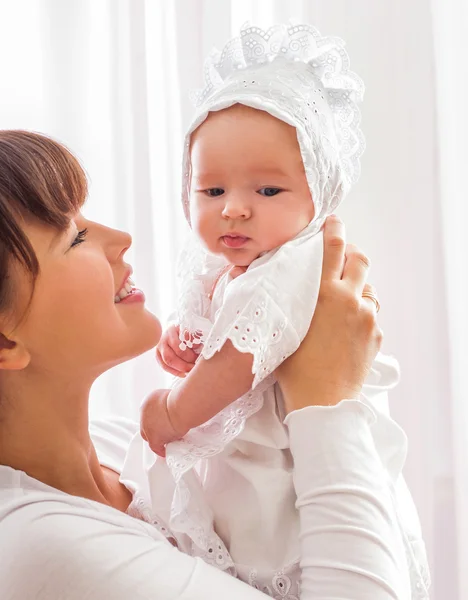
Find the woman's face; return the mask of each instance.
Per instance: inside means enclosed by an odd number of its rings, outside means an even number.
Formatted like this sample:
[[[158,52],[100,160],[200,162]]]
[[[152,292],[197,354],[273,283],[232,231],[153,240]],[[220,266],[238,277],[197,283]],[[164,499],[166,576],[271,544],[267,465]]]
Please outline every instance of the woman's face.
[[[124,290],[132,268],[124,262],[124,256],[131,244],[131,236],[84,219],[82,214],[71,220],[67,231],[59,234],[52,228],[36,224],[25,224],[24,228],[39,259],[40,271],[29,308],[25,313],[32,289],[29,279],[19,268],[13,270],[11,283],[14,294],[14,318],[20,323],[12,328],[11,338],[21,344],[28,358],[27,368],[33,372],[43,372],[60,380],[88,382],[111,367],[140,354],[156,345],[161,335],[161,326],[157,318],[145,308],[143,293],[133,288],[127,297]],[[3,330],[7,337],[9,332]]]

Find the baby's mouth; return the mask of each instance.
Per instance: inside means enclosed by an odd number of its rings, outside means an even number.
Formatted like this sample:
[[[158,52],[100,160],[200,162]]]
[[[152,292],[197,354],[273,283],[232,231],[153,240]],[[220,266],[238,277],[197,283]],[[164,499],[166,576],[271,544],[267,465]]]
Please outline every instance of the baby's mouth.
[[[226,234],[221,238],[225,246],[229,248],[240,248],[244,246],[251,238],[237,234]]]
[[[128,296],[134,293],[136,289],[133,280],[129,277],[125,282],[121,289],[117,293],[114,298],[114,303],[118,303],[123,300]]]

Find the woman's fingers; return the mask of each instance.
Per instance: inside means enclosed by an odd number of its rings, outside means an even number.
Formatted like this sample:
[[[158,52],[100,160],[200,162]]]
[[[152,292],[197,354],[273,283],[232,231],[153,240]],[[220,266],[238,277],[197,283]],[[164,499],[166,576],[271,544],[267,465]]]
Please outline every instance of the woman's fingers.
[[[379,311],[380,306],[375,288],[370,284],[366,282],[370,267],[370,260],[358,247],[352,244],[348,244],[346,248],[346,260],[343,272],[343,281],[349,285],[349,289],[360,298],[362,305],[367,307],[374,316]]]
[[[324,236],[324,251],[323,264],[322,281],[333,279],[340,279],[342,275],[345,259],[345,227],[341,220],[336,215],[332,215],[325,221]]]
[[[358,247],[352,244],[348,244],[346,247],[346,259],[343,271],[342,280],[350,284],[351,288],[357,292],[358,296],[362,294],[367,279],[370,266],[370,260]]]
[[[379,305],[377,293],[375,287],[368,283],[366,283],[363,290],[362,295],[362,300],[366,306],[368,306],[371,311],[375,314],[379,313],[380,307],[380,303]]]

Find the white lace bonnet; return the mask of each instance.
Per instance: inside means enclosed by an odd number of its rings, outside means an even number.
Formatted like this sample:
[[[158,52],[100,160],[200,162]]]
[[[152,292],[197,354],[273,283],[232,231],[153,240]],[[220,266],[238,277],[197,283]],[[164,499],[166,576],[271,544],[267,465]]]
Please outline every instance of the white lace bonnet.
[[[360,113],[357,102],[362,100],[364,87],[360,78],[349,70],[349,58],[341,39],[334,37],[322,37],[315,27],[303,24],[274,26],[267,30],[246,25],[241,30],[239,36],[230,40],[221,52],[213,50],[205,62],[204,70],[205,86],[193,95],[196,111],[187,133],[184,146],[182,199],[186,218],[190,224],[189,198],[190,170],[190,136],[212,111],[217,111],[238,103],[265,111],[295,127],[308,182],[315,208],[315,220],[321,225],[326,216],[334,211],[360,174],[360,157],[366,145],[360,127]]]

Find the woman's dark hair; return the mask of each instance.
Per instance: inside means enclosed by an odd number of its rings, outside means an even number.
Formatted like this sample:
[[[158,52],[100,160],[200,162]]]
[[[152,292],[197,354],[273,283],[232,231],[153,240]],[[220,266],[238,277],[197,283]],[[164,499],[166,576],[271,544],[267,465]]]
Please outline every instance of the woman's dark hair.
[[[68,226],[70,219],[82,206],[87,196],[87,183],[86,176],[77,159],[61,144],[43,135],[19,130],[0,130],[0,310],[9,305],[10,291],[8,284],[8,271],[12,261],[16,260],[30,274],[33,286],[39,272],[39,264],[31,244],[22,229],[21,222],[26,220],[50,226],[59,231],[65,230]]]

